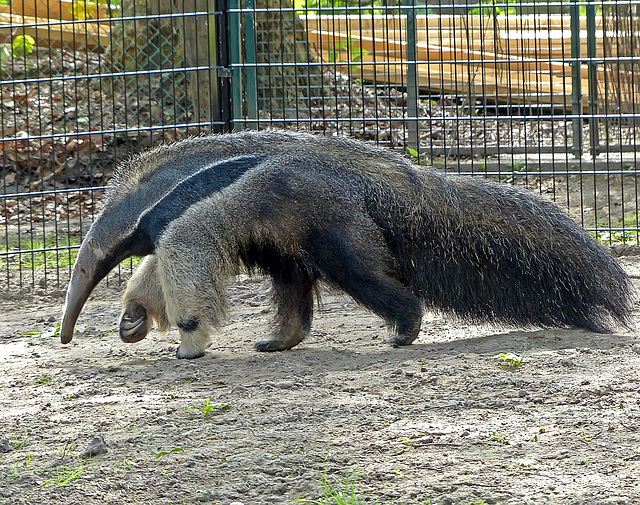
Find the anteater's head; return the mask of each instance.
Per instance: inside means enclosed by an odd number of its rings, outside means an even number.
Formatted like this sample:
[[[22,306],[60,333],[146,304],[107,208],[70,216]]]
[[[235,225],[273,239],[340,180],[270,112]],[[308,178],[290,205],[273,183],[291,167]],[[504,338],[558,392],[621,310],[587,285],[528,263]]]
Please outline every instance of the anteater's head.
[[[102,279],[115,267],[122,261],[132,256],[143,256],[153,252],[153,244],[146,235],[137,228],[128,228],[114,225],[113,215],[103,213],[93,224],[82,244],[78,253],[67,290],[60,333],[62,343],[68,343],[72,340],[74,328],[80,313],[93,290]]]
[[[176,154],[182,152],[184,143],[177,143],[171,146],[159,148],[142,157],[136,158],[114,176],[114,186],[106,193],[104,210],[92,225],[79,250],[68,287],[61,329],[61,339],[64,344],[70,342],[79,315],[90,294],[99,282],[120,262],[132,256],[144,256],[154,252],[156,243],[168,225],[183,214],[188,207],[226,187],[263,162],[266,157],[259,155],[238,156],[223,160],[215,156],[210,159],[185,155],[178,160]],[[123,340],[131,342],[141,339],[147,332],[140,326],[146,318],[142,308],[128,312],[120,331]]]

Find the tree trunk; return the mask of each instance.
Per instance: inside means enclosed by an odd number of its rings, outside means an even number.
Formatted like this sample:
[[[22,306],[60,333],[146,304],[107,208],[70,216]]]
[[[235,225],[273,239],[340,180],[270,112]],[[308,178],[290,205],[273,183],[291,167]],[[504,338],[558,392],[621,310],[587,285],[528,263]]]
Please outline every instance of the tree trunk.
[[[227,34],[216,34],[213,14],[189,15],[195,12],[213,12],[214,0],[133,0],[122,3],[122,19],[114,19],[112,23],[110,52],[105,56],[105,68],[114,73],[129,73],[133,75],[114,76],[106,87],[116,102],[122,105],[117,111],[119,122],[153,128],[165,125],[192,123],[208,124],[219,120],[217,77],[214,69],[159,72],[153,71],[187,67],[215,67],[217,38]],[[252,17],[246,10],[242,20],[246,36],[243,42],[246,56],[249,44],[255,55],[255,66],[248,65],[245,70],[245,111],[254,111],[249,119],[267,118],[272,119],[310,118],[314,98],[322,95],[322,72],[309,43],[304,23],[291,8],[291,0],[254,0],[256,9]],[[188,128],[189,133],[200,133],[201,127]],[[185,13],[176,17],[156,15]],[[255,78],[246,79],[252,69]],[[246,26],[251,19],[255,20],[252,26]]]
[[[207,12],[209,0],[135,0],[122,3],[122,19],[114,19],[112,23],[110,52],[105,56],[105,67],[115,73],[136,73],[131,75],[113,77],[108,90],[121,106],[118,111],[120,122],[153,128],[169,125],[197,122],[207,123],[214,119],[214,110],[212,106],[216,81],[209,71],[183,71],[153,72],[159,70],[210,65],[208,16],[160,17],[156,15],[196,12]],[[165,130],[161,136],[168,138],[172,136],[171,131]],[[189,129],[189,133],[200,133],[199,127]]]
[[[640,53],[640,10],[638,5],[617,5],[603,9],[603,28],[605,34],[612,33],[616,36],[604,36],[604,49],[606,57],[630,58],[629,59],[617,62],[607,62],[604,65],[607,77],[600,87],[599,100],[606,114],[637,114],[640,109],[640,67],[638,60]],[[630,120],[635,123],[637,119]]]
[[[256,50],[258,107],[263,117],[276,118],[306,118],[310,117],[314,99],[319,98],[323,88],[321,67],[317,63],[315,52],[309,43],[304,21],[299,18],[296,12],[290,10],[292,5],[290,0],[255,0],[256,9],[255,18],[255,42]],[[269,12],[258,12],[267,8]]]

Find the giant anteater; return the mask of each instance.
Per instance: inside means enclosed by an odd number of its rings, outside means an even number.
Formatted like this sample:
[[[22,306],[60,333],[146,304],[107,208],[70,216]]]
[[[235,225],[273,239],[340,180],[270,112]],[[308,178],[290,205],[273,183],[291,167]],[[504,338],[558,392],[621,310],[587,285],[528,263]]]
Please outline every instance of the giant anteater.
[[[164,145],[129,160],[117,170],[105,197],[104,209],[90,229],[80,249],[68,289],[61,331],[62,342],[69,343],[80,311],[94,287],[119,262],[133,255],[148,256],[128,283],[120,328],[121,338],[131,343],[145,337],[149,318],[163,330],[175,324],[181,336],[178,358],[194,358],[204,355],[211,330],[224,320],[226,283],[243,266],[266,273],[272,278],[277,321],[269,337],[255,344],[259,351],[287,350],[301,342],[310,331],[315,290],[319,281],[336,286],[385,320],[390,329],[389,343],[408,346],[418,335],[424,306],[472,321],[524,327],[581,327],[604,333],[619,325],[628,325],[632,294],[629,278],[608,252],[553,203],[526,191],[480,178],[450,177],[430,168],[415,166],[396,153],[356,141],[273,130],[201,137]]]

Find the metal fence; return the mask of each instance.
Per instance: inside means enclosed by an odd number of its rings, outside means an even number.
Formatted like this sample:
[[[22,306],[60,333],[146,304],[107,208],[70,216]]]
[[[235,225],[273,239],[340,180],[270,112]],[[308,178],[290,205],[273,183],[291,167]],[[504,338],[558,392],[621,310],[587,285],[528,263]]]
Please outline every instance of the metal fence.
[[[638,244],[639,221],[637,152],[640,117],[640,1],[590,2],[433,1],[269,0],[0,0],[0,282],[6,290],[55,288],[66,283],[77,247],[101,204],[102,189],[117,162],[129,154],[159,143],[205,132],[249,128],[284,127],[359,138],[402,151],[417,162],[436,165],[447,172],[492,177],[538,190],[564,207],[590,231],[608,243]]]

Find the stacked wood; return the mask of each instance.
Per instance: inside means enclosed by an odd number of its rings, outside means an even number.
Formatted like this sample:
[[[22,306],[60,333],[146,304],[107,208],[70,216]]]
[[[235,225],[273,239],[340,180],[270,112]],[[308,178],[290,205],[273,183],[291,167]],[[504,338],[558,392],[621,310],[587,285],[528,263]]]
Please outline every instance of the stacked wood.
[[[572,88],[571,47],[570,18],[564,15],[515,15],[493,16],[467,15],[424,15],[417,17],[416,30],[417,68],[418,84],[421,89],[432,92],[480,97],[489,103],[535,105],[570,109]],[[371,82],[390,83],[400,86],[405,85],[408,71],[406,16],[371,16],[310,16],[305,20],[310,40],[322,57],[323,62],[335,65],[340,71]],[[588,88],[587,65],[581,65],[583,108],[587,110],[589,98],[586,94]],[[581,18],[581,56],[587,56],[586,18]],[[598,18],[596,37],[598,56],[603,55],[603,35],[601,18]],[[598,80],[603,81],[604,69],[598,67]]]
[[[10,5],[0,5],[0,42],[9,42],[17,35],[28,35],[34,38],[38,46],[59,48],[101,50],[109,44],[110,21],[110,14],[108,6],[104,5],[70,0],[13,0]]]

